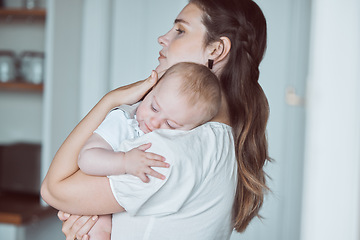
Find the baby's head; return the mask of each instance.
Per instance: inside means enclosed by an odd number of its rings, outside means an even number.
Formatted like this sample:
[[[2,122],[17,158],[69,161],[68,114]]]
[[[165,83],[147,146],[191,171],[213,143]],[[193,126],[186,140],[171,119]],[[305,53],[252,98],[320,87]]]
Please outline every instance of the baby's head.
[[[217,113],[220,106],[221,98],[221,93],[219,83],[217,77],[205,66],[194,63],[178,63],[169,68],[162,77],[157,84],[146,96],[137,109],[136,116],[141,130],[146,133],[150,132],[156,129],[169,129],[190,130],[212,119]]]

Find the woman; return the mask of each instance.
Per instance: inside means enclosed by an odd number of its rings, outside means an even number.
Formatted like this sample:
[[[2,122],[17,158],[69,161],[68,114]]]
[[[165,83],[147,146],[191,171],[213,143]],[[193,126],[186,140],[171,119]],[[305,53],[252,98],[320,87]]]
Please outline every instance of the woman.
[[[97,104],[72,132],[58,151],[51,165],[42,187],[42,195],[45,200],[58,209],[74,214],[85,215],[118,213],[119,219],[113,230],[134,221],[134,229],[127,228],[112,234],[113,239],[122,236],[126,239],[142,239],[146,236],[150,239],[229,239],[233,228],[237,231],[243,232],[253,217],[257,216],[263,202],[264,193],[267,189],[265,182],[264,163],[269,159],[267,151],[267,142],[265,133],[269,110],[266,97],[258,83],[259,72],[258,67],[263,57],[266,46],[266,21],[260,8],[251,0],[190,0],[189,4],[179,14],[172,29],[158,40],[163,49],[160,51],[159,64],[155,71],[160,74],[176,62],[189,61],[208,65],[218,77],[222,90],[221,107],[217,116],[210,122],[186,134],[172,139],[167,136],[148,134],[146,141],[152,142],[154,148],[150,150],[164,156],[173,168],[165,173],[168,180],[161,184],[159,192],[170,193],[165,190],[171,186],[172,193],[161,199],[154,192],[147,200],[155,199],[164,202],[164,207],[174,203],[179,205],[168,213],[161,212],[161,206],[149,207],[145,204],[133,211],[130,194],[119,194],[127,185],[118,188],[114,187],[117,183],[110,178],[87,176],[79,171],[75,161],[82,146],[104,119],[109,110],[121,104],[132,104],[140,100],[155,83],[157,78],[156,74],[143,81],[110,92]],[[80,238],[95,222],[90,218],[73,216],[62,226],[68,239]],[[203,156],[192,156],[188,149],[203,149]],[[195,207],[189,210],[194,202],[211,203]],[[188,179],[195,179],[190,187],[186,189]],[[215,148],[206,147],[213,139]],[[187,191],[187,194],[176,194],[179,189]],[[180,172],[177,166],[183,166],[186,171]],[[192,165],[195,161],[203,165]],[[171,227],[161,229],[163,225]],[[201,141],[205,136],[207,141]],[[143,190],[148,191],[145,185]],[[167,233],[161,236],[162,231]],[[187,174],[188,169],[192,174]],[[159,220],[161,225],[156,225]],[[215,191],[215,195],[210,194]]]

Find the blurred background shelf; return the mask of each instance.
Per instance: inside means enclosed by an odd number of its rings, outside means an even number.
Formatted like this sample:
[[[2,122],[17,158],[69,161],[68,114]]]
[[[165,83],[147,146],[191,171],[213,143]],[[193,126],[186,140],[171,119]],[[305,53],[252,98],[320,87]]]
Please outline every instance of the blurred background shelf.
[[[36,84],[21,82],[7,82],[5,83],[0,83],[0,91],[31,91],[42,92],[43,90],[43,84]]]
[[[42,206],[40,202],[40,195],[22,193],[8,192],[2,192],[0,195],[0,223],[13,224],[18,225],[22,225],[32,223],[51,216],[56,216],[57,210],[49,206]]]
[[[0,17],[6,17],[4,18],[11,17],[17,18],[30,17],[34,17],[42,19],[45,19],[46,17],[46,10],[44,9],[31,9],[31,10],[23,8],[0,8]]]

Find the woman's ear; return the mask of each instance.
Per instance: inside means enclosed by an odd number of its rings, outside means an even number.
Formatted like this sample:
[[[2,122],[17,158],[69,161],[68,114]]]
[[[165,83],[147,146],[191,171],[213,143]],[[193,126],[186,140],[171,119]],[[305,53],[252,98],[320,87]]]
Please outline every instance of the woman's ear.
[[[226,58],[230,51],[231,47],[231,42],[229,38],[227,37],[221,37],[220,40],[211,44],[211,51],[209,58],[210,59],[214,60],[214,64],[215,63],[221,62],[224,58]]]

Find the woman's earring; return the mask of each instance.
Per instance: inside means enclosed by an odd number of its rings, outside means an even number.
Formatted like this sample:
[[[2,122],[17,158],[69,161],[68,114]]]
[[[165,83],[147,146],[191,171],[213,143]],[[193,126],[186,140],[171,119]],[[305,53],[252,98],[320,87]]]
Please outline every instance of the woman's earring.
[[[208,59],[208,68],[210,69],[214,68],[213,67],[214,60],[212,59]]]

